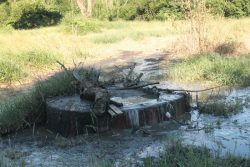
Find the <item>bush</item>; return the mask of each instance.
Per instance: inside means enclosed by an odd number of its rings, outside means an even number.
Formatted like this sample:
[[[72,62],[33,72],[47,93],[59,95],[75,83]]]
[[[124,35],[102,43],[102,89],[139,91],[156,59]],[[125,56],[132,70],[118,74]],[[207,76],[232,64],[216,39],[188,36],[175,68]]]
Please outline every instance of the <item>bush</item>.
[[[210,9],[212,14],[215,15],[225,16],[224,15],[225,5],[225,1],[223,0],[208,0],[206,5],[208,9],[209,8]]]
[[[237,18],[241,17],[248,16],[250,15],[250,1],[248,0],[229,0],[225,2],[224,0],[208,0],[207,3],[207,7],[209,7],[210,8],[212,13],[222,15],[226,17],[233,17]]]
[[[64,30],[67,32],[71,32],[72,30],[72,24],[74,28],[74,30],[77,34],[82,35],[86,34],[88,32],[100,32],[104,25],[103,24],[103,23],[97,20],[95,20],[83,19],[81,15],[76,15],[76,16],[72,18],[73,17],[69,14],[68,14],[64,17],[63,22],[63,24],[66,26]]]
[[[53,9],[49,9],[42,3],[38,1],[37,2],[23,1],[18,1],[18,2],[11,4],[11,13],[10,17],[9,22],[15,29],[28,29],[41,27],[46,26],[54,25],[58,23],[61,20],[62,16],[58,11],[54,11]]]
[[[248,0],[229,0],[225,5],[225,17],[235,17],[237,18],[245,16],[249,16],[250,14],[250,1]]]
[[[182,18],[183,14],[183,11],[181,7],[181,3],[179,1],[173,0],[161,0],[157,1],[145,0],[140,0],[138,1],[131,1],[126,5],[123,6],[120,11],[119,16],[120,17],[126,20],[132,20],[136,19],[145,20],[154,20],[152,19],[166,20],[172,18]]]
[[[24,29],[52,25],[58,23],[62,17],[72,13],[72,12],[76,15],[80,14],[80,10],[74,1],[64,0],[66,1],[58,0],[52,0],[48,1],[40,0],[20,0],[16,2],[13,2],[5,0],[0,0],[0,24],[7,24],[2,21],[9,20],[9,24],[14,25],[13,27],[18,28]],[[92,12],[94,17],[100,19],[107,19],[111,21],[120,18],[126,20],[154,20],[183,19],[183,17],[187,9],[183,3],[183,1],[175,0],[128,0],[130,1],[122,0],[113,0],[107,1],[99,0],[95,0],[94,7]],[[221,15],[227,17],[237,17],[235,18],[250,16],[250,0],[206,0],[206,7],[210,9],[211,13],[215,15]],[[191,6],[194,5],[195,1],[190,0]]]
[[[127,5],[122,7],[119,13],[118,17],[119,17],[126,20],[134,20],[137,16],[137,7],[132,3],[131,3]]]
[[[10,9],[7,3],[6,3],[1,4],[0,2],[0,28],[1,26],[1,25],[5,25],[6,23],[6,21],[10,14]]]
[[[0,0],[0,4],[3,3],[7,2],[7,0]]]

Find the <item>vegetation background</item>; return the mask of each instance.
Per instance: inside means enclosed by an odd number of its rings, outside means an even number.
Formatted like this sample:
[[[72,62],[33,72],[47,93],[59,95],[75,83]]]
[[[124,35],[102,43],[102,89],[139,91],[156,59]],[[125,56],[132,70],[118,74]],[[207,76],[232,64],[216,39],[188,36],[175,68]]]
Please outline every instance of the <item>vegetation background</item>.
[[[75,20],[68,19],[68,17],[72,18],[72,15],[80,14],[80,10],[77,6],[75,0],[0,0],[0,26],[11,26],[16,29],[26,29],[57,24],[63,19],[66,22]],[[185,19],[185,15],[191,8],[195,8],[196,2],[194,0],[190,7],[187,3],[182,3],[186,0],[181,1],[177,0],[95,0],[92,15],[95,18],[112,21],[117,19],[132,20],[168,20]],[[250,15],[250,0],[207,0],[205,6],[210,9],[211,14],[234,18],[246,17]]]

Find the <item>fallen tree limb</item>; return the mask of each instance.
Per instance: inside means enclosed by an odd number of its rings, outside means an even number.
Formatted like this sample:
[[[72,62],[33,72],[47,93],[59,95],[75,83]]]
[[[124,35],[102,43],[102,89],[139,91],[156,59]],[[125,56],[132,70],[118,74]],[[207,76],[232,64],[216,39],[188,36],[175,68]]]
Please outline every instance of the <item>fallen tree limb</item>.
[[[68,75],[72,75],[72,73],[66,68],[64,64],[63,64],[57,60],[56,61],[64,70]]]
[[[178,91],[193,92],[202,92],[215,89],[218,88],[222,87],[220,86],[215,86],[217,87],[207,88],[207,89],[193,90],[179,89],[168,89],[156,88],[160,91],[173,91],[171,92]]]
[[[152,82],[154,83],[149,83],[141,85],[129,87],[121,88],[118,90],[124,90],[131,89],[135,89],[142,88],[147,86],[159,84],[159,82]]]
[[[112,104],[118,107],[122,107],[123,105],[123,103],[118,102],[111,99],[110,100],[110,104]]]

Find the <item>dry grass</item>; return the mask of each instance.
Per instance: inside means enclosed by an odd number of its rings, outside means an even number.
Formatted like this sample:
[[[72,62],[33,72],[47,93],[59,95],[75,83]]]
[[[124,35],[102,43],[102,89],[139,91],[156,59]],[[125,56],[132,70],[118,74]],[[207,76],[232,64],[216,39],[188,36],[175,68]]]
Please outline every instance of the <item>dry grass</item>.
[[[246,47],[245,43],[241,42],[225,42],[227,43],[217,44],[219,45],[215,47],[214,51],[219,54],[222,55],[237,56],[245,54],[250,51]]]
[[[90,64],[97,61],[101,61],[110,58],[117,58],[125,52],[132,53],[127,56],[134,56],[132,52],[139,52],[143,55],[160,53],[163,49],[172,52],[174,57],[184,57],[188,55],[197,54],[201,52],[218,52],[222,54],[226,53],[231,54],[241,54],[249,51],[250,44],[244,41],[250,41],[250,18],[235,20],[237,19],[210,18],[210,16],[202,15],[201,19],[196,19],[200,15],[193,14],[193,19],[185,21],[171,21],[163,22],[155,21],[149,22],[137,21],[131,22],[121,21],[113,22],[99,21],[93,20],[94,24],[98,26],[102,25],[100,31],[96,32],[89,32],[83,35],[76,35],[65,31],[65,25],[29,30],[0,30],[0,60],[9,60],[9,58],[24,71],[31,80],[37,78],[37,74],[42,75],[47,74],[59,68],[54,62],[49,66],[40,66],[30,68],[30,63],[25,63],[25,60],[29,60],[29,54],[24,54],[39,50],[51,54],[68,66],[73,65],[73,59],[76,63],[81,62],[85,62],[85,64]],[[207,23],[202,27],[196,27],[204,22]],[[233,45],[236,49],[230,50]],[[203,41],[200,45],[198,41]],[[19,61],[22,56],[23,60]],[[20,57],[20,53],[23,53]]]
[[[209,14],[209,9],[206,8],[204,0],[197,1],[197,3],[194,8],[190,6],[192,0],[185,0],[183,4],[190,10],[186,14],[186,20],[177,26],[182,26],[184,30],[182,34],[174,41],[169,49],[178,57],[184,57],[192,55],[213,53],[214,52],[218,52],[221,54],[232,55],[236,55],[249,53],[250,48],[245,47],[249,44],[243,42],[250,38],[249,34],[250,34],[250,18],[238,19],[226,19],[222,17],[215,17]]]
[[[100,32],[89,32],[83,35],[76,35],[69,32],[65,32],[65,25],[54,27],[43,28],[30,30],[0,30],[0,60],[9,60],[11,57],[11,62],[19,66],[24,72],[28,74],[25,80],[32,80],[37,78],[37,76],[47,74],[59,68],[56,64],[54,60],[50,59],[52,63],[47,62],[50,66],[40,64],[43,66],[37,65],[33,66],[28,61],[44,60],[43,62],[48,59],[42,59],[41,55],[33,52],[36,51],[41,51],[45,53],[51,53],[51,55],[68,66],[73,65],[73,59],[76,63],[81,62],[85,62],[85,64],[91,63],[109,58],[110,57],[116,57],[122,54],[123,51],[132,51],[136,49],[140,51],[155,50],[155,48],[149,47],[150,43],[146,45],[139,43],[149,39],[161,37],[173,32],[168,30],[171,29],[171,24],[167,22],[129,22],[121,21],[113,22],[99,21],[100,23],[92,25],[103,25]],[[30,53],[34,53],[31,60]],[[96,23],[98,21],[94,20],[92,21]],[[15,80],[16,77],[11,77]],[[19,76],[17,80],[21,79]]]

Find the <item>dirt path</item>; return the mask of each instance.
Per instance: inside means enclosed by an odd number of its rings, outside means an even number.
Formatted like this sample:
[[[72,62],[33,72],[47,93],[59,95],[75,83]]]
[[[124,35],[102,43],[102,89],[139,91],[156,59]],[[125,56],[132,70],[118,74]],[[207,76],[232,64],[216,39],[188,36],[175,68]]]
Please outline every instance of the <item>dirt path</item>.
[[[136,61],[137,59],[141,59],[160,58],[165,60],[169,59],[169,55],[163,50],[174,40],[174,37],[168,36],[164,37],[157,37],[159,38],[154,37],[146,38],[142,41],[138,42],[130,40],[125,40],[115,44],[109,45],[105,48],[99,49],[103,56],[99,57],[89,58],[85,60],[81,59],[75,60],[76,65],[77,64],[83,61],[85,66],[89,66],[99,68],[104,70],[114,66],[123,66]],[[38,72],[34,73],[31,79],[29,79],[14,83],[0,84],[0,100],[6,99],[6,98],[15,96],[31,88],[34,83],[39,80],[43,80],[53,75],[57,72],[61,70],[60,65],[55,65],[51,70],[47,70],[42,72],[36,71]],[[66,66],[73,67],[73,62],[66,62]],[[97,49],[96,47],[92,49]]]

